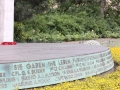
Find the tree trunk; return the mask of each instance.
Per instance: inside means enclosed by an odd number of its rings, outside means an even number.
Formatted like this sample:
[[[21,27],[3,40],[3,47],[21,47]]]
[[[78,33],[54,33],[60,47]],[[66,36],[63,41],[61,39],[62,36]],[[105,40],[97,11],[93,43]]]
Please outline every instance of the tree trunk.
[[[101,11],[100,9],[101,13],[101,15],[104,19],[104,10],[105,4],[105,0],[100,0],[100,5],[101,3],[100,7]]]

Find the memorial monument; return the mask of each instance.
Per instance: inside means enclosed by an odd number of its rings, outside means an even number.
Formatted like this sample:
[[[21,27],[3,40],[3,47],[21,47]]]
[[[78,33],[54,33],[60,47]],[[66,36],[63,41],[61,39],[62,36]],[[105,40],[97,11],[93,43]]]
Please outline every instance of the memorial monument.
[[[14,28],[13,30],[14,26],[14,0],[0,0],[0,43],[3,42],[13,42],[14,33],[13,35],[14,32]]]
[[[51,43],[47,43],[49,44],[43,43],[20,43],[14,46],[6,46],[0,45],[0,90],[14,90],[16,86],[20,88],[18,89],[22,89],[36,87],[54,84],[63,82],[68,81],[84,78],[106,72],[114,67],[113,59],[112,58],[109,48],[108,48],[104,46],[76,44],[77,45],[73,44]],[[14,29],[13,31],[14,21],[14,0],[0,0],[0,42],[13,42],[13,36]]]
[[[13,46],[0,46],[0,90],[14,90],[15,87],[19,87],[19,89],[22,89],[36,87],[44,86],[69,81],[73,81],[73,80],[85,78],[91,76],[100,74],[106,72],[114,67],[114,64],[109,48],[104,46],[98,45],[91,45],[77,44],[73,44],[53,43],[18,43],[17,45]]]

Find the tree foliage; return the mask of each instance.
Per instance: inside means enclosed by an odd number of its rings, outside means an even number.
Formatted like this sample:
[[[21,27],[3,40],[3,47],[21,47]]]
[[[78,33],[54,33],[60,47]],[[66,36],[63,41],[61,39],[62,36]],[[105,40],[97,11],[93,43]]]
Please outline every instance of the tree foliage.
[[[53,40],[54,41],[60,41],[64,40],[69,41],[74,40],[85,39],[89,39],[101,37],[105,37],[120,38],[120,4],[119,0],[113,0],[109,3],[104,0],[15,0],[15,40],[18,41],[30,41],[37,42],[41,41],[48,42]]]
[[[48,5],[48,0],[15,0],[15,5],[14,3],[15,7],[15,21],[21,21],[32,17],[34,13],[35,14],[38,14],[43,13],[46,9],[47,11]]]
[[[46,13],[47,11],[52,12],[54,11],[50,9],[54,9],[50,7],[54,7],[55,3],[56,5],[56,2],[59,7],[59,9],[57,9],[58,11],[62,13],[64,12],[64,13],[69,10],[71,6],[76,5],[80,5],[84,7],[82,7],[83,11],[85,8],[85,10],[89,8],[94,10],[90,12],[94,13],[96,13],[97,12],[99,15],[101,12],[101,16],[105,17],[109,16],[118,17],[120,12],[120,5],[119,0],[110,0],[111,2],[108,6],[108,2],[105,1],[107,0],[15,0],[15,21],[19,21],[24,20],[28,18],[32,18],[30,17],[34,15],[32,14],[37,14]],[[97,10],[94,12],[94,11],[95,9]]]

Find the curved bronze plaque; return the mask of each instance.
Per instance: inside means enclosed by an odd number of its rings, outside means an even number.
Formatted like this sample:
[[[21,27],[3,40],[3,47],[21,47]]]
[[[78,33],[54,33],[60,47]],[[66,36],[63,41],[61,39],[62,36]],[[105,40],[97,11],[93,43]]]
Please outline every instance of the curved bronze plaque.
[[[87,77],[99,74],[107,71],[111,69],[114,65],[111,55],[110,50],[108,50],[103,52],[87,55],[79,56],[64,58],[48,60],[33,61],[29,62],[12,63],[4,64],[0,64],[0,90],[13,90],[17,85],[19,88],[19,89],[35,87],[42,86],[59,83],[61,82],[70,81]]]

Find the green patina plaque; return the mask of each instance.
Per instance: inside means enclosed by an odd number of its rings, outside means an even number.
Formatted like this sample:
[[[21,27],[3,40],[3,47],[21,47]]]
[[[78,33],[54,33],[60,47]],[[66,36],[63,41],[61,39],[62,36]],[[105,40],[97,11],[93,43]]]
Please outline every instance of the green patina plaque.
[[[20,87],[18,88],[20,89],[35,87],[42,86],[54,84],[62,82],[76,80],[76,79],[80,79],[91,76],[99,74],[107,71],[111,69],[114,65],[110,51],[111,50],[108,50],[103,52],[87,55],[79,56],[64,58],[48,60],[37,60],[30,62],[23,62],[17,63],[0,64],[0,90],[12,90],[16,87]]]

